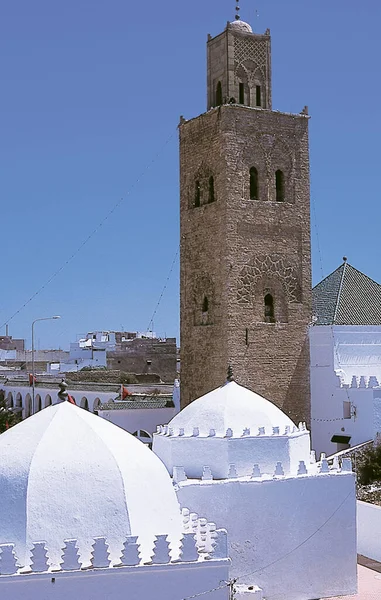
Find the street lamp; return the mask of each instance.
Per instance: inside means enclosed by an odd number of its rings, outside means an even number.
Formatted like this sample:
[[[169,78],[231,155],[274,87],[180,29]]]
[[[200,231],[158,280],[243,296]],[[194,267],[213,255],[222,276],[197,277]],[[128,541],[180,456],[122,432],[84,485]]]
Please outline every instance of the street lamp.
[[[34,353],[34,326],[36,322],[41,321],[56,319],[62,318],[58,315],[54,315],[56,316],[35,319],[32,323],[32,414],[34,414],[35,410],[35,374]]]

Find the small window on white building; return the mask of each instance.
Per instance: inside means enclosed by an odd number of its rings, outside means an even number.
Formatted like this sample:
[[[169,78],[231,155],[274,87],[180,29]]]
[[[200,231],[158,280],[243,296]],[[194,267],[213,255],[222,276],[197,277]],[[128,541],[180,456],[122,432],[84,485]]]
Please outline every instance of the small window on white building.
[[[346,419],[350,419],[351,417],[351,402],[349,401],[343,401],[343,418]]]

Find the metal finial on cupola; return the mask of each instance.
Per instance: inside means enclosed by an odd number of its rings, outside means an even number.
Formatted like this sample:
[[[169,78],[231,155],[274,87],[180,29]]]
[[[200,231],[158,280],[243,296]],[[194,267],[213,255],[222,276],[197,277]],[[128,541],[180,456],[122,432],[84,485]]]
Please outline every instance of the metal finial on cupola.
[[[236,9],[235,7],[236,13],[235,18],[236,20],[240,20],[240,11],[239,0],[236,0]]]
[[[59,389],[58,396],[60,402],[64,402],[68,400],[68,393],[67,391],[68,385],[64,379],[63,378],[59,385],[60,391]]]
[[[234,381],[234,376],[233,369],[231,365],[228,366],[227,375],[227,382],[231,382]]]

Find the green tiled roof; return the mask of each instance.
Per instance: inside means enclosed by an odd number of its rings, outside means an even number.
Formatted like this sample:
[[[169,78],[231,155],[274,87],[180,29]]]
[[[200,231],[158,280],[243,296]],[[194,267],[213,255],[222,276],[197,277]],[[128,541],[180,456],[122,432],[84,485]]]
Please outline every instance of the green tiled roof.
[[[312,293],[313,305],[313,313],[316,325],[381,325],[381,285],[371,279],[350,265],[345,261],[341,266],[315,286]]]

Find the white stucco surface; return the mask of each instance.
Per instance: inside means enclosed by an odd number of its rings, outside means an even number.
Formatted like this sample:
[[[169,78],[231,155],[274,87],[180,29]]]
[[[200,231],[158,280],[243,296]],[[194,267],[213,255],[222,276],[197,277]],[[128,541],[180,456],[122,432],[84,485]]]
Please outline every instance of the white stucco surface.
[[[354,475],[350,473],[325,474],[268,480],[185,481],[176,486],[180,505],[190,507],[194,511],[217,523],[223,523],[229,531],[229,551],[232,561],[230,576],[238,579],[238,583],[257,585],[263,590],[263,597],[267,600],[309,600],[343,594],[350,594],[356,592],[356,508]]]
[[[140,600],[152,600],[156,598],[165,598],[165,600],[179,600],[201,594],[204,600],[229,600],[229,591],[226,585],[221,587],[221,582],[228,581],[228,560],[199,563],[144,566],[128,568],[98,569],[60,573],[50,573],[0,577],[0,586],[2,597],[7,600]]]
[[[287,426],[291,428],[295,425],[289,417],[273,404],[261,396],[232,381],[212,391],[191,403],[172,419],[169,425],[174,429],[183,428],[185,435],[192,435],[194,427],[198,427],[201,435],[209,435],[210,429],[214,429],[217,435],[225,435],[228,428],[232,429],[234,437],[240,437],[245,428],[251,428],[256,434],[259,427],[271,428],[277,426],[284,430]]]
[[[332,437],[345,435],[350,437],[349,445],[354,446],[373,439],[381,429],[381,391],[379,387],[381,380],[381,327],[361,326],[315,326],[310,328],[311,374],[311,416],[312,446],[318,453],[323,452],[332,454],[341,449],[336,443],[331,441]]]
[[[234,29],[234,30],[238,30],[244,33],[252,33],[252,27],[247,23],[239,19],[234,21],[230,22],[230,27]]]
[[[258,464],[262,473],[273,475],[278,462],[282,463],[284,474],[297,474],[301,460],[308,464],[310,459],[310,435],[302,423],[299,428],[276,406],[257,394],[233,382],[229,382],[193,402],[172,419],[165,428],[160,428],[154,436],[153,450],[165,464],[171,476],[175,467],[183,467],[188,478],[201,478],[205,466],[209,467],[214,479],[227,479],[231,464],[234,465],[239,476],[251,476],[254,464]]]
[[[244,594],[262,594],[268,600],[309,600],[356,592],[356,507],[354,474],[348,461],[329,469],[327,461],[317,463],[310,454],[310,436],[303,423],[297,427],[274,405],[239,385],[231,382],[190,404],[165,427],[159,427],[152,447],[173,475],[180,506],[227,528],[229,556],[232,560],[230,576],[236,580]]]
[[[281,463],[285,474],[291,474],[296,475],[301,461],[309,464],[310,454],[310,437],[308,431],[303,430],[288,435],[248,436],[239,438],[217,437],[196,437],[170,436],[163,434],[154,434],[153,450],[163,462],[172,476],[174,467],[183,467],[188,478],[201,478],[204,467],[209,466],[214,479],[224,479],[228,477],[230,466],[234,465],[239,476],[248,476],[252,474],[254,465],[258,464],[262,474],[274,475],[277,462]]]
[[[29,564],[29,550],[33,542],[43,539],[52,550],[49,558],[54,564],[58,564],[64,539],[77,539],[81,557],[84,562],[89,559],[94,536],[105,536],[110,546],[111,560],[119,558],[121,546],[127,535],[139,535],[142,553],[150,551],[154,534],[167,534],[175,540],[180,538],[182,524],[177,499],[165,467],[153,453],[130,434],[100,418],[71,404],[65,402],[47,408],[17,425],[0,436],[0,504],[7,509],[0,513],[0,543],[14,543],[16,554],[22,564]]]
[[[99,416],[131,433],[142,429],[151,435],[155,432],[158,424],[169,421],[176,413],[176,408],[172,407],[170,408],[164,407],[166,408],[161,408],[113,410],[99,410]]]
[[[381,563],[381,506],[376,505],[360,501],[357,501],[357,529],[358,533],[357,542],[357,549],[358,553],[375,560]]]

